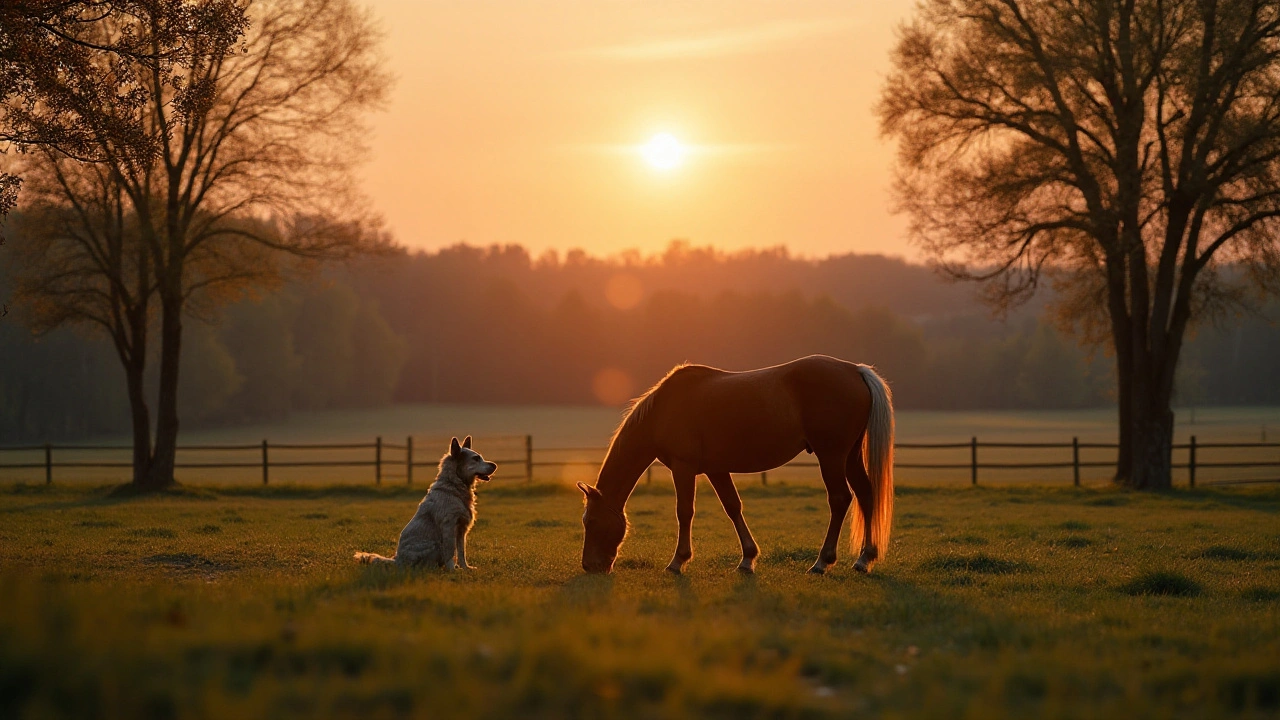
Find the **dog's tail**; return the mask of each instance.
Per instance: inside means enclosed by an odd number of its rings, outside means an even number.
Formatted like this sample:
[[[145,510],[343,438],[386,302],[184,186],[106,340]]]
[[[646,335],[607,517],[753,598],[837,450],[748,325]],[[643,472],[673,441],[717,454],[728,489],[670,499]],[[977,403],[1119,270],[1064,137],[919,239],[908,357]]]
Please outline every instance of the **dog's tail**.
[[[353,557],[358,563],[365,564],[395,563],[395,559],[386,557],[378,554],[365,552],[356,552]]]

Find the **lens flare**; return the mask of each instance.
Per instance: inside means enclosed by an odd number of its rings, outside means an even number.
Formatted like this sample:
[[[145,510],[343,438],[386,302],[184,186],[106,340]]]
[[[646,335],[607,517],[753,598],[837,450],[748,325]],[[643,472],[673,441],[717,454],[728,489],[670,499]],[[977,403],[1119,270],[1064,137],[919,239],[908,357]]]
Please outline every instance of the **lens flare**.
[[[631,378],[626,372],[616,368],[609,367],[602,369],[595,374],[592,384],[593,393],[600,403],[610,406],[621,406],[633,397],[634,389],[634,384]]]

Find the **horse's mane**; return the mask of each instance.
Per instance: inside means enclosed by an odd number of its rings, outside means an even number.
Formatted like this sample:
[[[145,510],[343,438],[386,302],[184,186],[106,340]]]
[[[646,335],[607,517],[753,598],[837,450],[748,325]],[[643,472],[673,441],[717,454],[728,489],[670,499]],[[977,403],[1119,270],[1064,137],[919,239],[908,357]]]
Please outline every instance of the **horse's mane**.
[[[675,375],[683,370],[697,368],[705,368],[705,366],[695,365],[685,362],[675,366],[661,379],[650,388],[630,402],[622,419],[610,439],[609,448],[612,449],[614,443],[623,432],[642,423],[653,406],[655,394],[660,387]]]

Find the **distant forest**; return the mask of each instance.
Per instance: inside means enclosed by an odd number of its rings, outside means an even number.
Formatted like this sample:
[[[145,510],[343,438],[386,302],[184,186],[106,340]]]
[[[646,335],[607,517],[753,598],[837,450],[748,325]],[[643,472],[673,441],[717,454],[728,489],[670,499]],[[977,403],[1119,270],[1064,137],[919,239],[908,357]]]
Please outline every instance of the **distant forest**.
[[[1058,409],[1111,404],[1111,358],[1080,347],[1044,319],[1044,298],[999,320],[977,301],[971,285],[943,282],[930,268],[879,255],[837,255],[817,260],[792,257],[783,248],[724,253],[676,242],[655,257],[626,253],[601,259],[579,251],[531,256],[522,246],[456,246],[435,252],[402,252],[298,277],[274,292],[239,302],[185,328],[180,408],[185,428],[280,419],[294,411],[375,406],[398,402],[616,404],[642,391],[680,361],[747,370],[818,352],[876,365],[891,382],[898,407],[916,409]],[[62,440],[128,431],[128,410],[120,366],[107,342],[86,328],[34,337],[22,326],[18,306],[0,324],[0,441]],[[1177,404],[1280,404],[1280,305],[1273,303],[1263,313],[1200,329],[1185,354]]]

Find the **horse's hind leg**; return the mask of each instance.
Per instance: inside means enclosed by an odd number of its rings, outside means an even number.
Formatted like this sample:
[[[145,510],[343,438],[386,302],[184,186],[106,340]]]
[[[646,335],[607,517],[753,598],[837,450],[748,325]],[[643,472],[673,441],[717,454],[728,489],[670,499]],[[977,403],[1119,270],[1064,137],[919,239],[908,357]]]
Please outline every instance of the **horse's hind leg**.
[[[679,575],[693,555],[691,543],[691,526],[694,514],[694,503],[696,484],[696,475],[688,468],[671,467],[676,492],[679,532],[677,546],[674,556],[666,570]]]
[[[878,553],[872,541],[872,522],[876,499],[874,493],[874,489],[863,463],[861,447],[856,447],[849,455],[847,462],[847,477],[857,500],[862,522],[862,544],[859,557],[854,566],[855,570],[869,573],[871,564],[876,560]]]
[[[824,483],[826,487],[830,513],[830,520],[826,536],[818,558],[808,572],[816,574],[824,574],[827,568],[837,562],[837,546],[841,529],[852,500],[853,496],[845,476],[845,455],[841,452],[838,460],[829,455],[819,453],[818,458]]]
[[[737,569],[744,573],[753,573],[759,550],[742,515],[742,502],[729,473],[706,473],[727,515],[733,524],[738,536],[742,549],[742,560]]]

